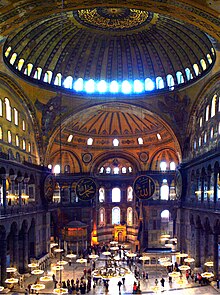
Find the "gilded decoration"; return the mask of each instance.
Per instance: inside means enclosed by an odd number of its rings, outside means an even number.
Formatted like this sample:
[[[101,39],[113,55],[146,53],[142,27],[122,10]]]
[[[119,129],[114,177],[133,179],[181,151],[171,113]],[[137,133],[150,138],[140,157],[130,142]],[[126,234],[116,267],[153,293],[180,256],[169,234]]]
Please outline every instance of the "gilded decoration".
[[[153,18],[153,13],[149,13],[148,11],[134,9],[124,8],[97,8],[93,9],[85,9],[77,10],[74,14],[75,18],[82,24],[86,26],[93,27],[98,29],[107,30],[114,30],[118,31],[118,30],[122,31],[123,30],[134,29],[147,24],[151,22]]]

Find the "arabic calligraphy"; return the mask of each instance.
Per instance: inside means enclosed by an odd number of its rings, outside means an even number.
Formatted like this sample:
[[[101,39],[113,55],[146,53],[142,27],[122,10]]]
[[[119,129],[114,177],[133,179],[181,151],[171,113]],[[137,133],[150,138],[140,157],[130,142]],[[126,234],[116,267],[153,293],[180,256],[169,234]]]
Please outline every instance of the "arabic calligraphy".
[[[155,184],[152,178],[148,176],[140,176],[134,181],[134,185],[133,186],[135,195],[140,199],[148,199],[154,194],[155,190]]]
[[[78,181],[76,185],[76,195],[77,195],[79,199],[84,200],[90,200],[94,198],[95,197],[97,188],[96,189],[96,184],[93,179],[89,178],[83,178]]]

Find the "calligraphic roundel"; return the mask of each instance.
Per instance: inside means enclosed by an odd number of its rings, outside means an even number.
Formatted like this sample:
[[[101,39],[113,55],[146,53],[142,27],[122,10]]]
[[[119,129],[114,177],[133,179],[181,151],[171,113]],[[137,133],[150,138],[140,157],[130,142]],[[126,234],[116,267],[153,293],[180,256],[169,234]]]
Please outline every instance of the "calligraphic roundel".
[[[92,199],[95,197],[97,189],[97,186],[94,180],[90,178],[83,178],[79,180],[76,185],[76,194],[80,200],[87,201]]]
[[[154,193],[155,191],[155,185],[154,181],[151,177],[144,175],[137,177],[134,182],[133,187],[134,192],[137,198],[145,200],[149,199]]]

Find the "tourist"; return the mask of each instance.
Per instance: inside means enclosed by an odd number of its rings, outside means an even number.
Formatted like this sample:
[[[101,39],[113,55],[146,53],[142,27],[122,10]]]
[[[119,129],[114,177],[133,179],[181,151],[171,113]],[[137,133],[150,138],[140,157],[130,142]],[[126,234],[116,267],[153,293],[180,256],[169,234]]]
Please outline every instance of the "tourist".
[[[120,293],[122,282],[120,281],[118,281],[119,293]]]

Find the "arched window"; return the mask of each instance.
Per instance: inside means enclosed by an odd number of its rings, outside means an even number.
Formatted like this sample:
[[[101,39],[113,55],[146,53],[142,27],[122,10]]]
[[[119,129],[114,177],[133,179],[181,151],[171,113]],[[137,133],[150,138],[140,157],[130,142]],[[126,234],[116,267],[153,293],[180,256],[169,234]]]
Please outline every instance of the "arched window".
[[[119,91],[119,87],[118,82],[114,80],[114,81],[111,82],[109,88],[110,92],[113,93],[117,93]]]
[[[62,77],[61,73],[58,73],[55,78],[54,83],[54,85],[61,86],[62,82]]]
[[[130,185],[127,189],[127,200],[128,202],[133,201],[133,189]]]
[[[186,76],[188,81],[193,78],[193,77],[189,68],[186,68],[185,70]]]
[[[93,138],[88,138],[87,142],[88,143],[86,144],[91,146],[93,143]]]
[[[53,173],[58,174],[61,172],[60,165],[58,164],[56,165],[55,165]]]
[[[9,129],[7,133],[8,135],[8,143],[12,143],[12,134],[10,130]]]
[[[112,210],[112,224],[120,224],[120,208],[118,207],[114,207]]]
[[[114,167],[113,170],[113,174],[119,174],[119,167]]]
[[[17,127],[18,125],[18,111],[15,107],[14,109],[14,122]]]
[[[128,226],[132,226],[133,224],[133,211],[131,207],[128,207],[127,210],[127,224]]]
[[[0,101],[0,116],[3,116],[3,103],[1,98]]]
[[[25,131],[26,129],[26,125],[25,120],[22,120],[22,130]]]
[[[173,76],[170,74],[168,74],[167,77],[167,83],[168,87],[172,90],[175,88],[173,87],[175,83],[174,82]]]
[[[69,76],[64,80],[63,84],[64,88],[71,89],[72,89],[73,83],[73,78],[70,76]]]
[[[106,174],[110,174],[111,172],[111,168],[110,167],[106,167]]]
[[[25,150],[26,150],[26,140],[24,138],[22,141],[22,149]]]
[[[154,90],[155,86],[153,81],[151,80],[153,79],[147,78],[145,80],[145,89],[146,91],[150,91]]]
[[[170,214],[169,210],[163,210],[161,213],[161,221],[164,222],[168,222],[170,218]]]
[[[167,180],[165,179],[164,178],[163,183],[160,189],[160,196],[161,200],[168,200],[169,198],[169,187],[167,183]]]
[[[3,138],[3,131],[1,125],[0,127],[0,140],[4,139]]]
[[[100,169],[99,173],[102,174],[104,173],[104,169],[103,165]]]
[[[99,190],[99,202],[104,202],[105,200],[105,191],[104,187],[101,187]]]
[[[28,152],[31,153],[31,144],[32,143],[28,142]]]
[[[16,161],[19,162],[21,161],[21,158],[19,153],[17,151],[16,154]]]
[[[16,133],[15,139],[15,143],[18,148],[19,146],[19,137]]]
[[[203,70],[206,70],[207,66],[205,60],[203,59],[201,59],[200,62],[201,65]]]
[[[99,226],[104,226],[105,224],[105,209],[104,208],[100,208],[99,211]]]
[[[42,68],[38,67],[36,71],[35,70],[34,78],[40,80],[40,79],[42,72]]]
[[[33,68],[33,64],[29,63],[27,66],[27,67],[24,72],[26,75],[30,76]]]
[[[205,118],[207,122],[209,119],[209,112],[210,106],[208,105],[207,104]]]
[[[113,146],[117,147],[118,145],[119,147],[119,140],[115,138],[113,141]]]
[[[143,145],[143,138],[139,137],[138,139],[138,143],[139,145]]]
[[[212,59],[210,55],[211,54],[207,54],[207,59],[210,65],[212,63]]]
[[[17,57],[17,54],[15,53],[13,53],[10,59],[10,63],[12,66],[15,62]]]
[[[144,87],[143,83],[139,80],[135,80],[133,85],[134,89],[135,94],[136,93],[140,93],[143,92],[144,88]]]
[[[122,172],[124,175],[127,171],[126,167],[122,167]]]
[[[214,128],[212,126],[210,133],[210,138],[213,139],[214,135]]]
[[[177,83],[180,84],[184,82],[184,78],[182,72],[178,71],[176,74],[177,79]]]
[[[196,76],[198,76],[200,72],[199,73],[199,68],[197,64],[193,64],[194,71]]]
[[[11,47],[8,47],[6,51],[5,52],[5,56],[8,57],[10,53],[11,49]]]
[[[93,79],[91,79],[85,82],[85,91],[88,93],[93,93],[95,90],[95,83]]]
[[[204,144],[206,144],[207,140],[207,133],[205,131],[204,136]]]
[[[64,173],[70,173],[70,165],[65,165],[64,168]]]
[[[103,80],[102,80],[98,82],[97,87],[98,92],[103,93],[105,93],[107,90],[107,83]]]
[[[174,171],[176,169],[176,165],[175,162],[172,161],[170,164],[170,170]]]
[[[73,85],[73,89],[76,91],[82,91],[84,87],[84,82],[82,78],[78,78],[74,83]]]
[[[162,171],[166,171],[167,167],[167,163],[165,161],[161,161],[160,166],[160,170]]]
[[[217,95],[215,94],[212,99],[211,106],[211,117],[214,117],[216,113],[216,107]]]
[[[9,121],[11,121],[12,117],[12,113],[9,99],[7,98],[5,98],[6,113],[6,119]]]
[[[156,88],[159,89],[163,89],[164,87],[164,79],[163,81],[162,77],[156,77]]]
[[[112,202],[120,202],[121,200],[121,190],[118,188],[113,188],[112,191]]]
[[[203,123],[203,119],[204,118],[200,117],[199,126],[202,127]]]
[[[45,73],[43,81],[47,83],[51,83],[52,76],[52,72],[50,71],[46,71],[46,73]]]
[[[126,80],[122,82],[121,89],[124,94],[127,94],[131,92],[132,88],[131,84]]]
[[[17,68],[20,72],[22,68],[24,63],[24,59],[20,59],[18,63]]]

